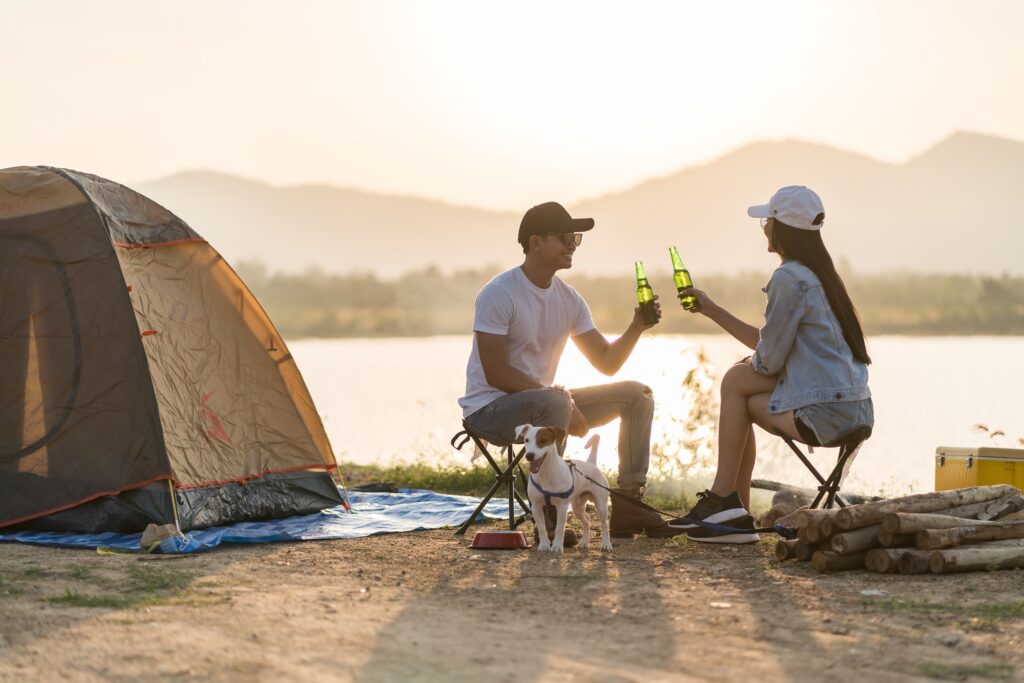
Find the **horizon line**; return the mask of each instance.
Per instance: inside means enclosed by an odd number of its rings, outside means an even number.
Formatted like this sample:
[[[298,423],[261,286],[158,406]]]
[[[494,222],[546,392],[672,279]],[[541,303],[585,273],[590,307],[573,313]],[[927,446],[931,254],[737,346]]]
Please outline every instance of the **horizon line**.
[[[854,155],[881,164],[893,166],[904,165],[934,149],[954,137],[961,135],[991,138],[1019,144],[1024,142],[1004,135],[960,128],[941,136],[928,145],[898,161],[887,161],[868,154],[831,143],[802,138],[789,137],[773,138],[757,138],[729,147],[713,156],[703,158],[665,173],[647,175],[629,184],[562,202],[569,207],[594,202],[606,197],[631,191],[650,182],[655,182],[694,169],[709,165],[747,148],[761,144],[773,145],[791,143],[804,144],[828,148],[842,153]],[[157,183],[181,175],[207,173],[219,175],[268,186],[280,190],[311,188],[326,188],[356,192],[363,194],[437,203],[456,208],[470,209],[494,213],[519,215],[524,207],[504,207],[472,204],[447,198],[418,194],[411,191],[376,189],[351,185],[339,185],[324,181],[303,181],[285,184],[277,183],[256,177],[207,167],[203,168],[184,168],[149,180],[126,183],[128,187]]]

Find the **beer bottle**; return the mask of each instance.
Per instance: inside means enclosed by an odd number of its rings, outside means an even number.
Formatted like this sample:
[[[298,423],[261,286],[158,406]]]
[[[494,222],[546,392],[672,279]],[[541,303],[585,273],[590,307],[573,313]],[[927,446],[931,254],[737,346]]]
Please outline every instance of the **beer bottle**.
[[[685,289],[693,287],[693,282],[688,272],[683,263],[676,247],[672,245],[670,252],[673,268],[673,278],[678,292],[681,293]],[[699,303],[696,297],[691,294],[679,297],[681,304],[686,311],[694,311],[699,309]]]
[[[654,309],[654,293],[648,281],[642,260],[635,262],[635,268],[637,284],[637,299],[639,303],[644,324],[651,325],[658,323],[658,318]]]

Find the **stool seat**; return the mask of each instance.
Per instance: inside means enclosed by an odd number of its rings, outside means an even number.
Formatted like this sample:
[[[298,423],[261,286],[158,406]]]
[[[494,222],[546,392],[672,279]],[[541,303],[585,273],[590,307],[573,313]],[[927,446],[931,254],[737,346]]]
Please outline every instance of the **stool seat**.
[[[490,500],[502,486],[507,486],[509,505],[508,503],[509,531],[515,531],[517,526],[526,520],[532,513],[529,505],[516,487],[516,471],[520,472],[524,492],[526,487],[526,477],[519,468],[519,464],[525,454],[525,448],[521,448],[516,454],[514,444],[490,442],[490,445],[498,446],[506,457],[506,464],[503,468],[487,449],[488,442],[484,436],[474,431],[463,421],[463,429],[452,437],[451,444],[457,451],[471,440],[495,472],[495,482],[484,496],[478,506],[470,516],[455,532],[455,536],[461,536],[476,519]],[[518,502],[525,514],[517,517],[514,505]]]

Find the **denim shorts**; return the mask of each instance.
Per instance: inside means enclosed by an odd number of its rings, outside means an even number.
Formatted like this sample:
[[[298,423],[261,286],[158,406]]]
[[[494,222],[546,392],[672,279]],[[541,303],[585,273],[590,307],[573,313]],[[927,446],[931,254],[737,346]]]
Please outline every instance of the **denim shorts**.
[[[871,398],[861,400],[812,404],[794,410],[794,417],[804,424],[818,440],[818,445],[827,445],[835,442],[848,433],[861,426],[873,427],[874,422],[873,405]]]

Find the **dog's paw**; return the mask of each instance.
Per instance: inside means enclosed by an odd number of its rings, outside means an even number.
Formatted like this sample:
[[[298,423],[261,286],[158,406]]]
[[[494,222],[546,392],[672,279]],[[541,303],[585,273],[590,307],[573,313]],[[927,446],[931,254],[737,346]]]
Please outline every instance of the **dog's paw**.
[[[552,551],[552,546],[550,542],[540,541],[537,546],[537,552],[548,552]]]
[[[581,539],[578,545],[579,550],[585,550],[589,549],[589,539],[585,538]]]
[[[553,544],[551,547],[551,552],[558,554],[564,554],[564,549],[563,544]]]
[[[602,551],[606,551],[609,552],[613,550],[612,544],[609,536],[602,539],[601,547]]]

